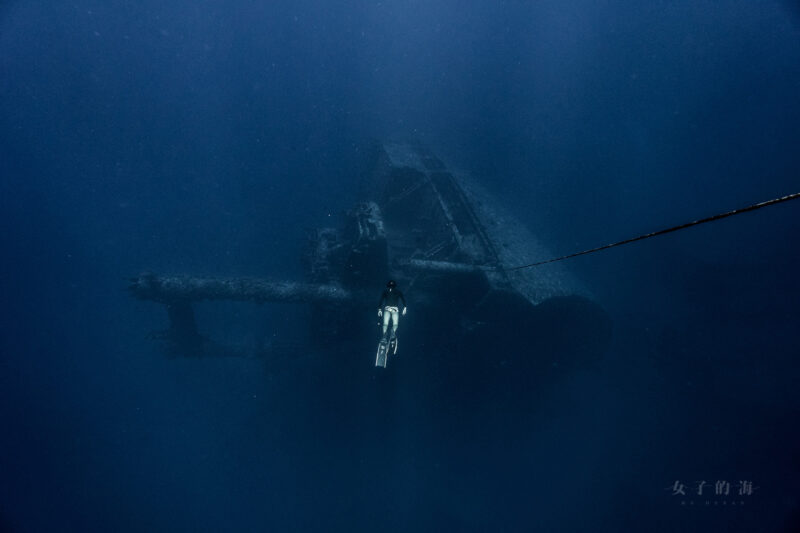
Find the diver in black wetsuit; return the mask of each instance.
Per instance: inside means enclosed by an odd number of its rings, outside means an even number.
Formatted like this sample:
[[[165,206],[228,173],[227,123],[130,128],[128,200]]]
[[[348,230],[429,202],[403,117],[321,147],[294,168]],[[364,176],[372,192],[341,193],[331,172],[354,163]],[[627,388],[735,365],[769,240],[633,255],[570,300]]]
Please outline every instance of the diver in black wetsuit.
[[[390,280],[387,285],[382,294],[379,302],[378,315],[383,317],[382,335],[385,341],[390,319],[392,320],[391,340],[395,338],[400,314],[405,315],[407,310],[405,300],[402,292],[397,289],[396,281]],[[402,311],[400,311],[400,305],[402,302]]]

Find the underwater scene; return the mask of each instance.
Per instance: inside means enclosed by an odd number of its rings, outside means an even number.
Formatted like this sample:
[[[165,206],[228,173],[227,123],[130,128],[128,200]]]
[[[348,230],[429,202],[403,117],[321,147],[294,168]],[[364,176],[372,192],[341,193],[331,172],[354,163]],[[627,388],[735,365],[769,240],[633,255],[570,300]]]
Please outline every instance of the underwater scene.
[[[799,532],[800,504],[800,3],[793,1],[377,0],[194,0],[3,0],[0,14],[0,532],[740,532]]]

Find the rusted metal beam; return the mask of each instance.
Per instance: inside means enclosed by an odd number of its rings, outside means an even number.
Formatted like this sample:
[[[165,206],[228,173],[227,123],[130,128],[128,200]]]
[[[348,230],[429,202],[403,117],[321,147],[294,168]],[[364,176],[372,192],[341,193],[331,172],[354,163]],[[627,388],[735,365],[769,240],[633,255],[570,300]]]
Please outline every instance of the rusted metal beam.
[[[400,262],[400,266],[408,267],[415,270],[431,272],[451,272],[455,273],[468,272],[487,272],[490,268],[480,265],[474,265],[463,263],[459,263],[444,261],[413,259],[406,261]]]
[[[143,274],[130,280],[129,290],[139,299],[148,300],[169,304],[176,302],[188,302],[206,300],[221,300],[267,302],[343,302],[353,299],[351,291],[334,284],[317,284],[267,280],[255,278],[207,278],[188,276],[161,276],[153,274]]]

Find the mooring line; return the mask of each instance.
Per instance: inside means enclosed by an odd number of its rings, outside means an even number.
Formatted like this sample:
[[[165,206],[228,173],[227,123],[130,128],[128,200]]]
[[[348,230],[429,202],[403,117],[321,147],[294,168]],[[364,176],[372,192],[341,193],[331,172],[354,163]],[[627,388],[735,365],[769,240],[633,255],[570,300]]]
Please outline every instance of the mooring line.
[[[649,238],[684,229],[694,226],[715,221],[732,216],[752,211],[780,203],[800,198],[800,192],[751,205],[746,207],[722,213],[705,218],[689,222],[661,230],[656,231],[602,246],[573,253],[566,255],[528,264],[507,268],[492,268],[492,270],[498,270],[506,272],[530,268],[571,258],[592,253]]]

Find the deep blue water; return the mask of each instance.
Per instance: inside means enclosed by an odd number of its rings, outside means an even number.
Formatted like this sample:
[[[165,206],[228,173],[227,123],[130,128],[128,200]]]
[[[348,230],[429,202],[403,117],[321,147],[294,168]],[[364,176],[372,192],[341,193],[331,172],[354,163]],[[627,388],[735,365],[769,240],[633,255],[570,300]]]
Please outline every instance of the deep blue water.
[[[586,1],[357,2],[208,0],[163,2],[7,0],[0,5],[0,450],[0,530],[18,531],[799,531],[800,369],[797,346],[800,206],[795,202],[570,261],[569,269],[587,284],[614,321],[613,339],[598,362],[542,389],[523,416],[464,395],[445,408],[414,394],[421,377],[398,369],[393,379],[362,384],[337,362],[362,355],[334,346],[322,353],[304,349],[308,316],[303,306],[203,306],[197,316],[205,329],[245,342],[256,331],[286,344],[284,361],[168,358],[148,334],[166,324],[162,306],[132,299],[125,279],[142,271],[297,279],[307,229],[327,225],[356,200],[363,155],[374,139],[414,138],[445,154],[489,189],[558,256],[800,190],[800,9],[795,1],[592,2]],[[754,482],[753,495],[706,500],[691,494],[699,482]],[[668,490],[676,480],[686,485],[685,505]],[[525,348],[498,342],[497,353]]]

